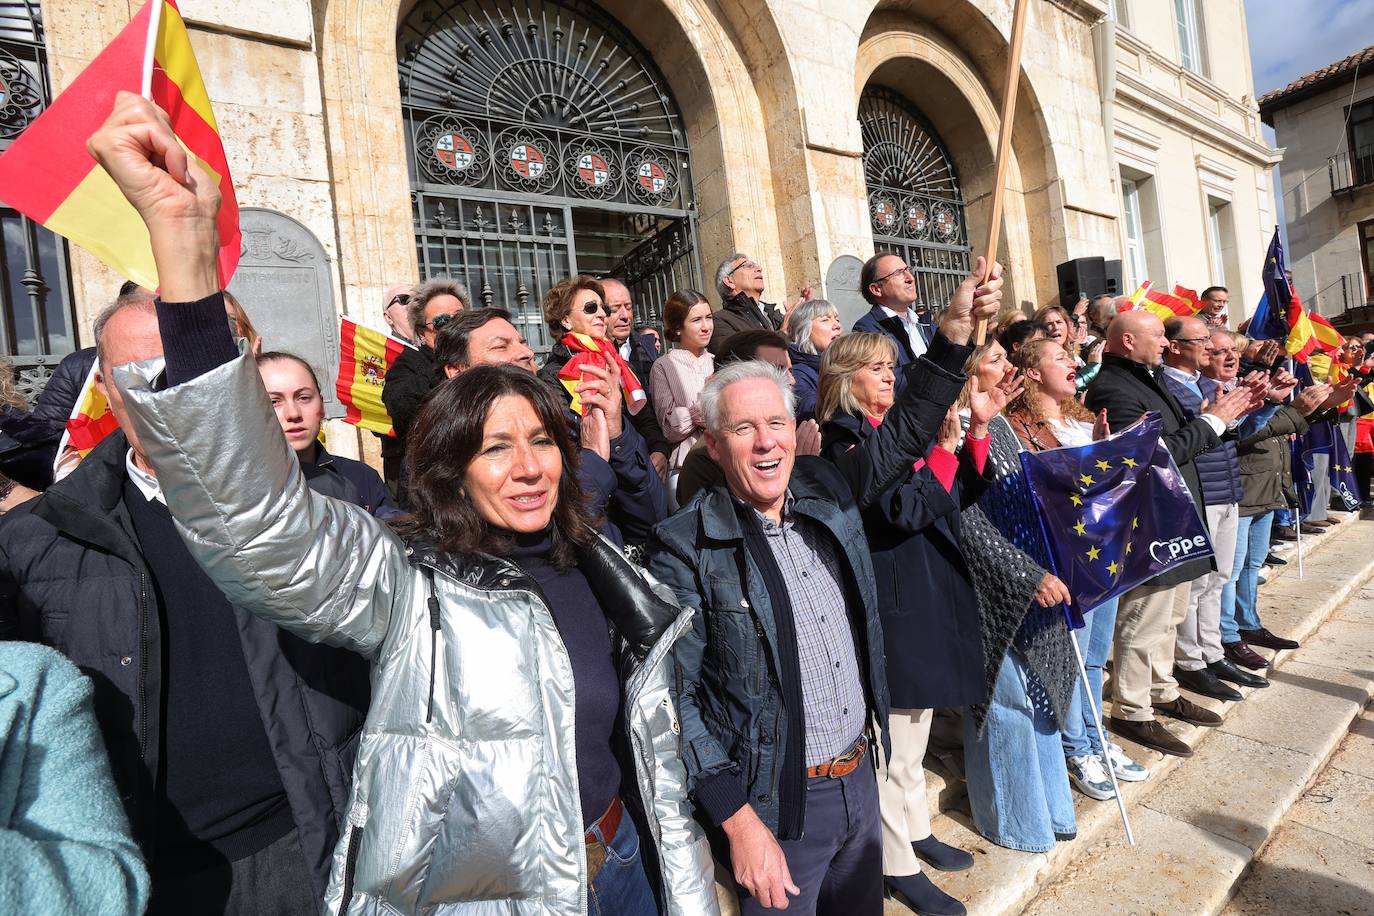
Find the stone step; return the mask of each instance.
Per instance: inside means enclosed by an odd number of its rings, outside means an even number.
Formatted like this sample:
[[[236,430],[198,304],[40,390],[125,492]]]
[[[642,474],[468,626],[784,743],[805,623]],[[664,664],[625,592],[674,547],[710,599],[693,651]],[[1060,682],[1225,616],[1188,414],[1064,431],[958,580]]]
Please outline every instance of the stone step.
[[[1329,641],[1349,637],[1348,626],[1367,627],[1374,646],[1374,588],[1359,600],[1342,605],[1374,572],[1374,523],[1362,522],[1352,512],[1324,534],[1303,538],[1304,572],[1298,577],[1295,550],[1285,552],[1290,564],[1273,570],[1260,595],[1261,616],[1269,628],[1306,643],[1296,652],[1278,652],[1271,670],[1273,685],[1238,705],[1190,695],[1190,699],[1227,716],[1221,728],[1210,730],[1171,721],[1169,728],[1198,751],[1192,761],[1169,758],[1120,740],[1132,757],[1151,769],[1149,781],[1121,786],[1139,846],[1121,853],[1125,840],[1115,802],[1095,802],[1075,793],[1079,837],[1046,853],[1023,853],[994,845],[973,831],[965,794],[942,786],[940,814],[931,820],[935,835],[975,854],[975,867],[963,873],[937,875],[934,879],[943,889],[965,902],[971,914],[1115,912],[1114,897],[1104,897],[1099,885],[1096,898],[1075,899],[1072,908],[1052,901],[1065,892],[1062,885],[1109,849],[1116,858],[1126,857],[1145,876],[1160,852],[1156,829],[1172,818],[1149,803],[1161,784],[1174,785],[1171,774],[1190,761],[1199,779],[1230,787],[1233,768],[1226,763],[1226,746],[1248,748],[1271,717],[1292,717],[1291,712],[1275,704],[1307,698],[1314,680],[1335,676],[1324,648]],[[1355,673],[1326,689],[1347,692],[1329,705],[1316,699],[1308,722],[1309,740],[1337,741],[1374,685],[1374,664],[1355,657],[1355,669],[1370,676],[1367,684]],[[1211,756],[1204,749],[1212,733],[1225,734]],[[905,906],[889,901],[886,912],[895,916],[909,912]],[[1216,907],[1225,902],[1230,884],[1217,891]],[[1182,909],[1157,909],[1153,912],[1193,912],[1191,905]],[[1325,623],[1326,627],[1316,639],[1308,638]],[[1142,912],[1124,904],[1119,912]],[[1294,789],[1301,789],[1315,768]],[[1234,842],[1218,836],[1217,843]]]

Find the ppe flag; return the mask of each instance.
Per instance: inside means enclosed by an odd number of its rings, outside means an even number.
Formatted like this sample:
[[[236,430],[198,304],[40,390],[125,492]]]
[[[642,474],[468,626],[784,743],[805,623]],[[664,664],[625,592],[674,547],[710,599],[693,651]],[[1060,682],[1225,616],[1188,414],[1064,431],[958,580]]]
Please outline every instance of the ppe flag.
[[[1160,438],[1162,420],[1156,412],[1109,438],[1083,446],[1019,454],[1057,574],[1069,588],[1077,616],[1187,561],[1210,556],[1213,552],[1207,531],[1181,475]]]
[[[1352,459],[1345,444],[1344,438],[1339,432],[1333,436],[1329,473],[1332,491],[1338,495],[1347,511],[1353,511],[1360,506],[1359,487],[1354,472]]]
[[[83,247],[121,275],[152,291],[158,284],[148,232],[137,212],[86,150],[86,139],[105,123],[119,90],[139,92],[143,82],[145,51],[152,37],[151,100],[166,112],[178,141],[220,187],[221,205],[218,217],[220,285],[227,285],[237,266],[241,243],[237,203],[219,132],[182,17],[174,0],[151,0],[50,106],[0,155],[0,200],[54,232]],[[148,33],[156,12],[155,35]]]
[[[392,419],[381,398],[386,376],[402,350],[411,345],[343,316],[341,320],[341,359],[336,384],[337,395],[346,408],[345,421],[383,435],[395,436]]]

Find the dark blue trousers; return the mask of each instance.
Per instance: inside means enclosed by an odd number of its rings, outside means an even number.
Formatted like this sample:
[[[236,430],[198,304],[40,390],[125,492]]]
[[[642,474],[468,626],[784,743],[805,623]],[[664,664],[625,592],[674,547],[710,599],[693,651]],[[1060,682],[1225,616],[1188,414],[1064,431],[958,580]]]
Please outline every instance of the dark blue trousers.
[[[808,779],[804,836],[800,839],[780,842],[794,883],[802,890],[800,896],[790,900],[786,915],[800,916],[881,916],[883,909],[883,881],[879,802],[876,777],[870,758],[866,757],[856,771],[839,779],[819,778]],[[760,906],[758,902],[741,891],[741,916],[758,916],[780,912]]]

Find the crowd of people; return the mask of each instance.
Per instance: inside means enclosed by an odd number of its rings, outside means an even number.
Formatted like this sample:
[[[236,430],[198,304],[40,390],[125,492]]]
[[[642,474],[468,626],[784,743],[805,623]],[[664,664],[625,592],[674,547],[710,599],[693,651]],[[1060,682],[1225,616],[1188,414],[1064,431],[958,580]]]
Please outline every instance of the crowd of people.
[[[933,835],[923,762],[934,745],[958,748],[975,830],[998,846],[1043,853],[1076,836],[1074,790],[1101,802],[1150,771],[1095,726],[1161,755],[1192,755],[1165,720],[1215,727],[1222,718],[1182,692],[1236,702],[1240,687],[1266,687],[1267,651],[1297,646],[1264,628],[1256,596],[1264,565],[1281,562],[1287,527],[1314,534],[1329,522],[1320,468],[1306,517],[1295,516],[1290,438],[1322,425],[1347,439],[1366,492],[1374,448],[1354,392],[1370,373],[1365,347],[1353,341],[1329,376],[1301,386],[1277,347],[1227,330],[1225,288],[1207,289],[1199,315],[1166,321],[1103,296],[1026,315],[1002,305],[1002,268],[982,259],[937,313],[920,300],[914,271],[897,253],[870,257],[859,277],[869,310],[846,332],[834,305],[810,295],[770,305],[761,267],[734,252],[715,271],[715,298],[681,289],[665,301],[662,329],[636,326],[632,291],[616,278],[567,277],[542,298],[553,349],[539,359],[503,308],[475,308],[464,285],[441,276],[387,290],[382,313],[393,334],[412,343],[389,368],[382,394],[397,435],[382,438],[382,472],[325,450],[321,387],[308,362],[263,342],[215,274],[217,193],[147,102],[125,92],[90,150],[146,221],[162,281],[158,296],[129,285],[95,322],[96,347],[68,358],[58,376],[84,379],[91,366],[119,427],[53,476],[53,453],[0,484],[0,801],[0,911],[302,914],[459,913],[715,914],[719,879],[751,914],[770,909],[877,916],[889,896],[926,915],[965,912],[931,874],[973,868],[971,853]],[[1209,534],[1214,556],[1182,564],[1086,612],[1086,627],[1073,632],[1018,456],[1097,441],[1152,413]],[[77,398],[72,383],[52,385],[32,412],[11,397],[3,429],[40,444]]]

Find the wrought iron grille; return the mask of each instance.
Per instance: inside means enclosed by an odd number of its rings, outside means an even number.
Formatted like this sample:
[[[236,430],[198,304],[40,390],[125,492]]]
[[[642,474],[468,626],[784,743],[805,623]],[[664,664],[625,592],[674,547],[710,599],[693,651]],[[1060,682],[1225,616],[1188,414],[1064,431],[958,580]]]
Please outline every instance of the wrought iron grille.
[[[918,111],[903,96],[882,87],[868,87],[860,99],[859,118],[864,148],[863,160],[870,218],[876,248],[901,255],[914,273],[920,302],[935,309],[942,308],[969,270],[969,260],[965,207],[956,173],[942,142]]]
[[[398,55],[417,245],[425,277],[446,273],[469,284],[476,299],[508,308],[522,319],[525,333],[538,350],[549,346],[538,308],[544,292],[561,278],[577,271],[623,277],[634,293],[641,323],[655,320],[672,289],[697,283],[689,158],[682,120],[662,78],[644,50],[600,9],[578,0],[426,0],[407,16],[398,33]]]
[[[74,320],[65,241],[12,209],[0,203],[0,235],[3,239],[3,252],[0,256],[0,353],[7,355],[18,373],[18,387],[31,401],[41,392],[58,361],[75,347]],[[40,114],[52,96],[38,2],[0,2],[0,153]]]

